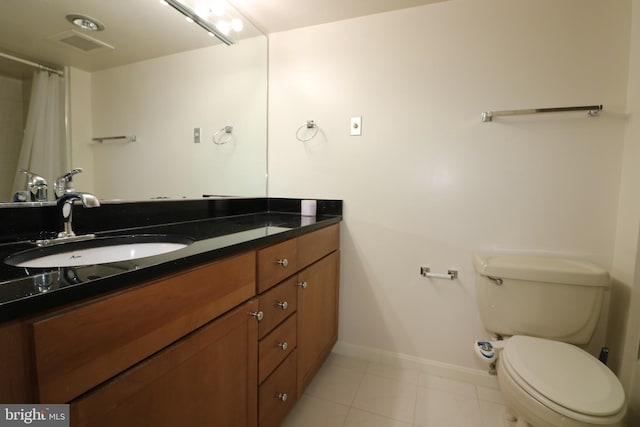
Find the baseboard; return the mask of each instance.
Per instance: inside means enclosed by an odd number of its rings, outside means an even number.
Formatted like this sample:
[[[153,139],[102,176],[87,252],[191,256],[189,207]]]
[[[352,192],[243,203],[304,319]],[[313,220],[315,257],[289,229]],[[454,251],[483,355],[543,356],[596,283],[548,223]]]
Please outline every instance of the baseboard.
[[[476,385],[493,388],[498,388],[496,377],[482,370],[459,366],[403,354],[353,344],[342,341],[338,341],[331,352],[338,354],[361,359],[367,361],[405,367],[427,373],[433,375],[466,382]]]

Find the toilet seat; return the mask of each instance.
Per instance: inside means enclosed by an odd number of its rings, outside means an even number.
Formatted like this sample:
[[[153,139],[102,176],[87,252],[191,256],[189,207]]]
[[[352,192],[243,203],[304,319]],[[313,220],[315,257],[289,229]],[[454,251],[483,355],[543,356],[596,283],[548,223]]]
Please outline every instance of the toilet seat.
[[[579,348],[565,343],[538,338],[523,336],[514,336],[507,340],[501,355],[501,364],[506,374],[532,397],[545,406],[560,414],[573,419],[581,419],[585,421],[614,416],[624,410],[625,402],[623,389],[616,376],[603,364],[597,359]]]

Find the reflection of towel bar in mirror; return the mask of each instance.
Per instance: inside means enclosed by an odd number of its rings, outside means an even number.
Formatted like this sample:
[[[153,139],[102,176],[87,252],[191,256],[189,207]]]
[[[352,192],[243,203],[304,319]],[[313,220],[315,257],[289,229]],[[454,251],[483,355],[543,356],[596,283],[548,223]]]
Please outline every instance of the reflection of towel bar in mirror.
[[[493,117],[500,116],[523,115],[529,114],[562,112],[581,111],[587,111],[588,116],[593,117],[598,116],[603,107],[602,103],[598,105],[578,106],[570,107],[537,108],[533,109],[509,110],[497,111],[489,111],[483,112],[481,116],[482,122],[489,122],[493,121]]]
[[[309,141],[315,137],[318,133],[318,129],[317,125],[314,120],[307,120],[304,125],[299,127],[296,132],[296,138],[298,141],[305,142]],[[307,130],[312,129],[312,132],[308,136],[304,136],[304,132],[300,132],[306,129]]]
[[[136,137],[137,136],[134,135],[130,136],[122,136],[100,137],[91,138],[94,143],[104,143],[121,142],[125,143],[134,142],[136,141]]]
[[[223,128],[219,129],[213,136],[213,142],[218,145],[223,145],[230,142],[233,136],[232,134],[234,129],[233,126],[228,125]]]

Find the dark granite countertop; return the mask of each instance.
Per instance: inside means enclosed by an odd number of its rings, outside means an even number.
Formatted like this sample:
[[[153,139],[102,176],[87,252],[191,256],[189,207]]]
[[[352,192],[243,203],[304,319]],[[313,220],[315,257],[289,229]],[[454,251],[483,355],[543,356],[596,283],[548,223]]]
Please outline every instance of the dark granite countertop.
[[[315,217],[302,217],[296,212],[272,212],[268,209],[260,210],[261,206],[252,205],[255,209],[245,209],[250,213],[233,212],[232,216],[225,212],[202,219],[196,219],[108,230],[96,231],[96,237],[125,235],[158,234],[183,236],[193,240],[192,244],[176,251],[133,260],[75,267],[37,268],[14,267],[0,262],[0,322],[31,315],[87,298],[104,294],[221,258],[282,241],[341,221],[341,201],[339,214],[320,214]],[[36,247],[32,241],[14,241],[0,243],[0,260],[19,251]]]

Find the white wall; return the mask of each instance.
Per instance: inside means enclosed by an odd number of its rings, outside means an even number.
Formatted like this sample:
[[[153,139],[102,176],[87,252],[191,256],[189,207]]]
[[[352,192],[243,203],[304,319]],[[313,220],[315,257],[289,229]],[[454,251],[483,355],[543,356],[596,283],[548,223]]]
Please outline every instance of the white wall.
[[[92,128],[91,101],[92,97],[91,88],[91,73],[71,67],[66,70],[69,74],[69,86],[68,90],[70,114],[69,129],[71,143],[71,168],[83,168],[83,173],[75,176],[73,180],[75,188],[79,191],[90,192],[95,192],[94,171],[94,150],[88,142],[92,137]]]
[[[640,119],[640,52],[640,0],[632,0],[632,24],[630,58],[628,96],[628,110],[629,114],[624,142],[623,167],[620,189],[620,202],[618,208],[618,222],[613,272],[615,286],[612,301],[612,314],[609,329],[609,340],[617,356],[616,365],[619,369],[619,375],[627,391],[630,392],[628,426],[640,425],[640,363],[637,358],[640,338],[640,276],[637,271],[640,264],[639,240],[640,210],[640,196],[638,192],[638,184],[640,180]]]
[[[623,141],[629,41],[629,1],[571,0],[562,1],[454,0],[431,5],[279,33],[270,36],[269,116],[269,195],[345,199],[342,247],[341,319],[340,342],[471,368],[478,368],[470,347],[474,340],[485,335],[476,305],[474,274],[471,261],[473,251],[493,250],[557,252],[589,258],[608,269],[612,267]],[[606,112],[597,119],[578,113],[499,118],[492,123],[480,123],[480,113],[489,110],[580,105],[602,103]],[[419,266],[425,264],[438,273],[457,267],[461,278],[455,282],[420,278]],[[308,119],[315,119],[322,133],[305,144],[295,140],[295,130]],[[349,137],[349,117],[363,116],[363,135]],[[602,333],[591,347],[593,351],[603,343]]]
[[[24,132],[23,103],[23,80],[0,75],[0,201],[11,201],[13,183],[16,176],[16,167],[18,160]]]
[[[135,135],[138,142],[127,144],[106,144],[93,146],[95,193],[100,198],[143,199],[153,197],[199,197],[203,194],[265,196],[266,132],[266,41],[264,37],[244,40],[232,47],[222,45],[190,51],[93,73],[91,79],[93,137]],[[227,125],[234,125],[233,142],[225,145],[216,145],[211,141],[214,133]],[[202,128],[202,143],[194,144],[192,130],[197,127]]]

